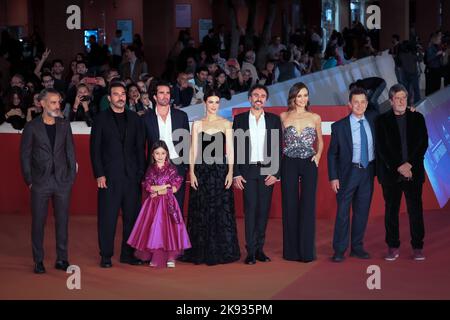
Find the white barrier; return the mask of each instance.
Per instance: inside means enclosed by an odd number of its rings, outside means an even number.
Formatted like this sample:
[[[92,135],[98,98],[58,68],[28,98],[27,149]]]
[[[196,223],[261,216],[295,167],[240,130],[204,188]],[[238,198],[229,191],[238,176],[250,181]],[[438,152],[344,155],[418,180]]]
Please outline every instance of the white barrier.
[[[391,55],[385,51],[381,55],[364,58],[348,64],[325,70],[299,77],[294,79],[269,86],[269,93],[270,97],[265,105],[270,106],[282,106],[287,105],[287,97],[289,89],[296,83],[302,81],[307,85],[310,91],[310,100],[313,105],[340,105],[347,104],[348,100],[348,86],[353,82],[359,79],[375,76],[383,78],[387,84],[386,88],[388,88],[397,82],[394,61]],[[222,99],[219,114],[231,120],[233,108],[249,106],[248,97],[246,92],[232,96],[231,100]],[[182,109],[188,114],[190,121],[198,120],[204,116],[204,104],[196,104]],[[387,89],[385,89],[378,102],[385,102],[388,98]]]

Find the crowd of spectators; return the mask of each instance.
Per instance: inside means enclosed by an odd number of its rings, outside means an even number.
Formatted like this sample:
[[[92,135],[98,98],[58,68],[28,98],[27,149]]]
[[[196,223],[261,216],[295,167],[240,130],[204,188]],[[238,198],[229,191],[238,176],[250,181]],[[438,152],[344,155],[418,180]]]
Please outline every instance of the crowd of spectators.
[[[283,43],[280,36],[274,36],[270,44],[263,50],[260,37],[254,36],[249,42],[243,30],[239,42],[239,49],[236,57],[230,57],[231,38],[223,25],[211,30],[197,45],[189,30],[181,30],[165,62],[164,72],[160,75],[151,75],[145,59],[143,42],[138,34],[134,36],[132,44],[123,44],[122,31],[118,30],[109,45],[100,45],[94,35],[89,38],[89,45],[84,52],[74,53],[73,60],[65,62],[57,57],[52,57],[51,48],[47,49],[37,33],[19,42],[5,30],[1,33],[0,52],[0,124],[6,121],[19,131],[28,122],[42,113],[38,93],[44,88],[53,88],[61,92],[63,115],[72,121],[84,121],[90,127],[97,113],[108,108],[107,87],[114,80],[124,81],[127,86],[127,108],[142,115],[153,106],[153,87],[156,80],[162,79],[172,83],[172,103],[174,107],[181,108],[202,102],[207,88],[217,88],[222,98],[230,100],[233,95],[246,91],[256,83],[270,85],[321,70],[345,64],[364,57],[377,54],[377,49],[371,44],[378,41],[360,23],[354,22],[351,28],[345,28],[341,33],[333,30],[326,44],[320,28],[298,28]],[[430,39],[430,45],[424,50],[417,39],[401,42],[398,36],[394,35],[391,52],[395,60],[397,77],[412,93],[413,102],[419,101],[418,78],[423,71],[427,76],[427,95],[439,88],[441,76],[449,84],[449,36],[437,31]],[[420,70],[419,63],[422,59],[426,65],[426,70]]]

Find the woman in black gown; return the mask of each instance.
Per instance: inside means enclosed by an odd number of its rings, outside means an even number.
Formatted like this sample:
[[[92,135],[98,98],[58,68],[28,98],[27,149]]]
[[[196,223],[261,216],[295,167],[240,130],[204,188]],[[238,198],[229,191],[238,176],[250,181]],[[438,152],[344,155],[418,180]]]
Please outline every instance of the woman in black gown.
[[[200,264],[214,265],[233,262],[240,259],[240,251],[238,241],[234,205],[234,198],[232,189],[233,165],[233,138],[231,122],[217,115],[219,109],[220,91],[212,89],[206,92],[204,96],[206,111],[206,116],[201,120],[194,122],[192,128],[192,139],[190,169],[190,182],[191,182],[187,228],[191,242],[192,248],[185,251],[182,261]]]

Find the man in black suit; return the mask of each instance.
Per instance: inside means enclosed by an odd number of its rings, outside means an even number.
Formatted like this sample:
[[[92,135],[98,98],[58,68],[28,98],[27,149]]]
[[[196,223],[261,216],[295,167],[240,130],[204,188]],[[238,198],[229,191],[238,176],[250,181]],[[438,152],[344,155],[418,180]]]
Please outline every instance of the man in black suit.
[[[353,213],[351,232],[351,256],[363,259],[370,259],[369,255],[364,249],[363,240],[368,218],[373,191],[373,183],[375,172],[375,166],[374,161],[375,157],[374,144],[375,139],[374,122],[377,113],[372,111],[366,111],[368,103],[366,91],[356,86],[349,93],[349,106],[352,111],[350,115],[332,124],[331,140],[328,152],[328,173],[332,189],[337,195],[337,212],[335,224],[333,244],[334,254],[332,258],[333,262],[340,262],[344,260],[344,255],[350,240],[349,230],[350,226],[350,208],[352,205]]]
[[[265,239],[265,233],[272,199],[273,185],[279,178],[279,171],[281,155],[281,121],[277,115],[264,111],[264,105],[269,95],[268,90],[265,86],[257,84],[250,89],[248,95],[251,106],[250,111],[238,115],[234,118],[233,127],[235,137],[234,152],[235,157],[233,174],[235,187],[243,191],[244,201],[245,231],[247,253],[246,264],[255,264],[256,260],[264,262],[271,261],[265,254],[263,250]]]
[[[168,145],[170,159],[175,165],[179,175],[185,178],[188,167],[189,159],[190,134],[188,117],[185,112],[175,108],[170,108],[171,92],[170,85],[166,82],[159,82],[156,86],[154,97],[156,104],[154,109],[148,111],[144,118],[148,154],[147,157],[147,164],[150,164],[151,156],[150,151],[154,143],[159,140],[163,140]],[[175,195],[182,212],[184,207],[185,185],[184,180],[179,190]]]
[[[76,164],[73,139],[70,123],[62,118],[60,108],[61,94],[54,89],[45,89],[40,93],[39,98],[44,110],[42,115],[29,122],[24,129],[21,142],[21,166],[24,179],[31,191],[32,223],[32,243],[33,257],[35,264],[34,273],[45,273],[43,244],[44,236],[44,229],[48,212],[48,200],[52,199],[54,209],[56,228],[57,258],[55,268],[66,271],[69,266],[67,249],[68,237],[68,225],[70,196],[72,187],[76,174]]]
[[[385,203],[385,216],[386,242],[388,246],[388,252],[385,259],[389,261],[395,261],[399,256],[400,241],[399,236],[399,212],[402,193],[405,195],[410,226],[411,240],[413,251],[413,259],[418,261],[426,259],[422,252],[424,235],[424,228],[422,202],[422,188],[425,178],[423,159],[428,146],[428,135],[424,118],[421,113],[408,111],[407,106],[408,93],[404,86],[397,84],[389,89],[389,99],[393,108],[379,117],[376,122],[377,164],[377,173],[378,179],[382,186]]]
[[[100,266],[104,268],[112,267],[111,258],[114,252],[114,241],[119,209],[122,211],[123,227],[120,262],[135,265],[143,263],[134,257],[134,251],[127,243],[128,239],[138,215],[141,203],[141,191],[140,184],[145,171],[145,136],[142,121],[136,113],[125,109],[126,99],[126,86],[121,82],[114,82],[110,84],[109,93],[110,108],[98,114],[92,127],[90,145],[91,160],[98,187],[98,236],[101,259]]]

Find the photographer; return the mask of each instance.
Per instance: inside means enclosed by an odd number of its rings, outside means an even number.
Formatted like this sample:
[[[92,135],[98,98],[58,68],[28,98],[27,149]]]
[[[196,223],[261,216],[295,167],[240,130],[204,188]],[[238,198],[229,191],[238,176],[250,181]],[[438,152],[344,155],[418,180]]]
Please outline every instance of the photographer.
[[[69,119],[72,123],[72,121],[85,121],[88,127],[91,127],[93,123],[93,120],[97,112],[97,108],[93,101],[93,98],[88,86],[84,84],[79,84],[77,87],[77,91],[75,101],[72,107],[69,112]]]

